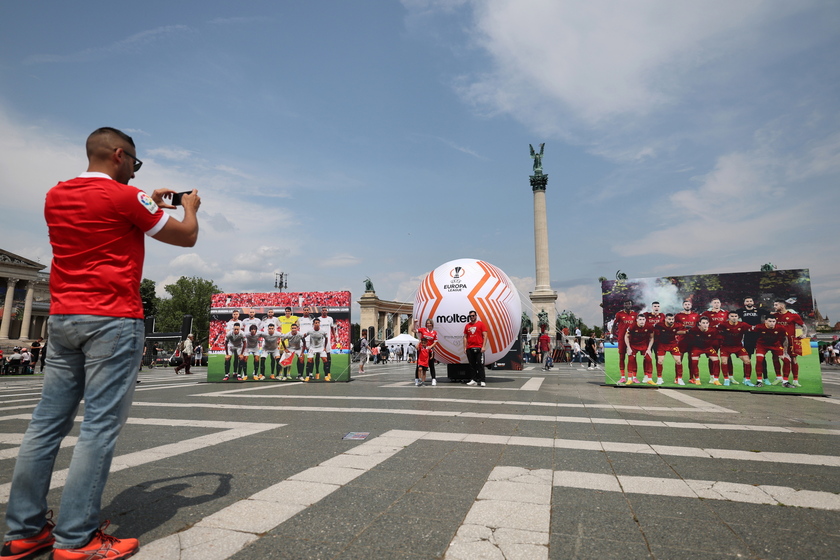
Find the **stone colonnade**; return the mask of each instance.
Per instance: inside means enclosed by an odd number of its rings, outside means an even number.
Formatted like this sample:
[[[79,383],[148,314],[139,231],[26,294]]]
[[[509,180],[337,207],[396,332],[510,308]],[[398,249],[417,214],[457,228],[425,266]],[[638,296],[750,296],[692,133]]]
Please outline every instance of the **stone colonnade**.
[[[12,338],[18,340],[29,340],[46,336],[46,326],[49,313],[49,275],[40,271],[46,267],[34,261],[0,250],[0,286],[5,283],[5,296],[3,297],[2,316],[0,320],[0,341]],[[15,297],[15,291],[25,290],[21,314],[21,299]]]
[[[386,329],[391,325],[393,338],[401,333],[400,327],[402,315],[408,316],[410,326],[413,318],[413,303],[380,300],[373,289],[365,292],[358,302],[360,306],[360,328],[365,329],[373,327],[375,331],[375,339],[380,340],[386,340]]]

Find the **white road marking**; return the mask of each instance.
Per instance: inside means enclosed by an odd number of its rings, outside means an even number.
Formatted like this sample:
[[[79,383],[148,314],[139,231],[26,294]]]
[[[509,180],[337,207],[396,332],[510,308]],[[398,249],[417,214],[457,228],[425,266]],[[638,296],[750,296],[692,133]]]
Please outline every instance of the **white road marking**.
[[[176,427],[198,427],[225,430],[218,432],[119,456],[113,458],[110,473],[168,458],[229,441],[285,426],[285,424],[273,424],[187,420],[128,418],[128,424]],[[69,469],[54,471],[50,485],[51,489],[62,487],[65,482]],[[0,484],[0,504],[8,501],[11,483]],[[0,420],[30,418],[30,415],[18,415],[14,417],[0,417]],[[77,417],[76,421],[81,423],[82,417]]]
[[[628,476],[570,471],[555,471],[554,476],[554,486],[650,495],[708,499],[757,504],[779,505],[840,511],[840,496],[831,492],[800,490],[788,487],[698,480]]]
[[[487,481],[447,549],[444,558],[448,560],[472,560],[478,558],[509,558],[548,559],[548,553],[553,472],[548,469],[532,470],[516,467],[496,467],[490,474]]]
[[[650,412],[706,412],[739,414],[739,412],[723,408],[716,408],[712,409],[691,407],[669,407],[647,406],[600,404],[584,404],[528,401],[473,399],[462,399],[442,397],[392,397],[316,395],[290,395],[286,394],[274,395],[253,395],[233,394],[255,389],[242,389],[244,390],[216,393],[197,393],[188,396],[211,398],[220,397],[237,398],[272,399],[348,400],[353,401],[371,400],[378,401],[406,401],[452,403],[495,406],[523,406],[557,408],[623,410]],[[698,399],[694,399],[700,403],[705,403]]]
[[[659,389],[659,393],[684,403],[695,407],[701,410],[718,413],[739,413],[733,410],[709,403],[698,398],[690,395],[684,391],[673,389]]]
[[[378,408],[281,406],[257,405],[240,405],[216,403],[172,403],[134,402],[133,406],[138,407],[145,406],[167,408],[205,408],[239,410],[284,411],[296,412],[326,412],[382,414],[425,416],[483,418],[489,419],[527,421],[616,425],[663,428],[742,431],[749,432],[810,433],[825,435],[840,435],[840,430],[771,426],[763,426],[693,422],[654,421],[560,416],[470,412],[438,410],[434,411]]]
[[[322,499],[389,458],[415,441],[421,432],[406,435],[394,436],[389,432],[362,444],[231,505],[201,520],[189,529],[144,545],[135,558],[139,560],[182,560],[186,558],[201,558],[205,560],[223,560],[233,555],[265,533]]]
[[[528,380],[519,390],[528,391],[538,391],[543,383],[545,379],[544,377],[535,377]]]

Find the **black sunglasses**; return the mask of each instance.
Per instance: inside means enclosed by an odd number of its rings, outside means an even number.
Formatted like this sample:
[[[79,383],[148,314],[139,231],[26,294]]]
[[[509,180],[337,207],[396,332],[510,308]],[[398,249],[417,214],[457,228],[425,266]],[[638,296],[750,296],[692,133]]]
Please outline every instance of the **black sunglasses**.
[[[134,164],[133,171],[136,172],[142,167],[143,163],[142,161],[137,158],[134,154],[132,154],[124,149],[123,148],[123,153],[127,155],[133,159],[135,163]],[[116,148],[119,149],[121,148]]]

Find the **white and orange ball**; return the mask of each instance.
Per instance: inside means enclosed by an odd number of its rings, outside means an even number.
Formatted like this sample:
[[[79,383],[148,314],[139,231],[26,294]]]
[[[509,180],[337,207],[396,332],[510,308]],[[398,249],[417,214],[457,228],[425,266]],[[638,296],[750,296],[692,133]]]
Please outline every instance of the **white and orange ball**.
[[[518,292],[509,278],[502,270],[485,261],[464,258],[447,262],[426,275],[417,291],[413,311],[416,326],[424,326],[427,319],[431,318],[434,322],[439,341],[435,351],[436,359],[444,363],[466,363],[463,341],[463,331],[468,320],[467,315],[470,310],[475,310],[488,331],[488,344],[484,362],[489,363],[502,359],[507,353],[515,341],[521,325],[521,304]]]

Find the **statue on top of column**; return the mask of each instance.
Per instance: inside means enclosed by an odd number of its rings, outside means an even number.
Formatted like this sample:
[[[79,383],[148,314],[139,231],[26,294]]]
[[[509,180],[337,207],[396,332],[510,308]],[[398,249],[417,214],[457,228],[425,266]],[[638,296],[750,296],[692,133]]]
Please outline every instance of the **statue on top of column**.
[[[531,144],[529,144],[531,157],[534,159],[533,169],[535,175],[542,175],[542,159],[544,152],[544,147],[545,143],[541,143],[539,153],[536,152]]]
[[[372,282],[370,278],[368,277],[364,280],[365,286],[365,291],[368,292],[375,292],[374,287]]]

